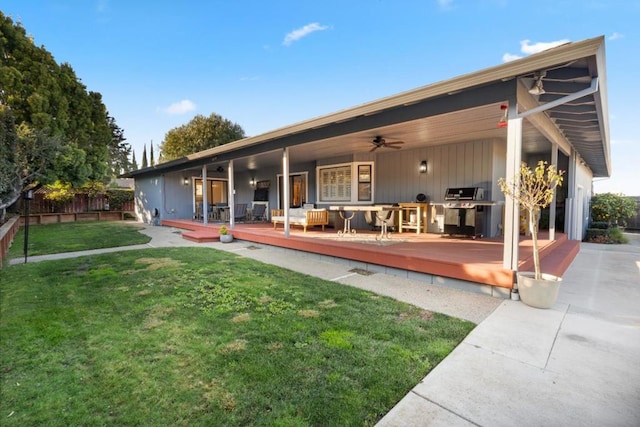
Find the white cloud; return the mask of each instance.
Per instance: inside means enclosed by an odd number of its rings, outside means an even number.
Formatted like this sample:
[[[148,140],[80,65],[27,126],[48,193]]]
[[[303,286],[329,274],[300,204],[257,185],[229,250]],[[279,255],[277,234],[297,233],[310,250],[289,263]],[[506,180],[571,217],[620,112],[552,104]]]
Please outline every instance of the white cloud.
[[[503,62],[508,62],[516,60],[522,58],[522,56],[516,54],[506,53],[505,53],[502,58]]]
[[[286,35],[284,39],[282,44],[286,46],[290,45],[294,42],[314,32],[318,31],[322,31],[327,29],[330,27],[321,25],[318,23],[310,23],[301,28],[294,30]]]
[[[611,41],[616,40],[622,38],[624,38],[624,35],[620,33],[616,32],[615,32],[607,38]]]
[[[449,9],[452,5],[454,1],[455,0],[437,0],[438,6],[442,9]]]
[[[106,12],[106,11],[108,7],[108,0],[98,0],[97,5],[97,11],[100,13]]]
[[[533,54],[537,53],[559,46],[570,42],[570,40],[566,39],[556,41],[548,42],[540,42],[531,44],[530,40],[524,40],[520,42],[521,46],[521,52],[525,54]]]
[[[567,39],[563,39],[555,41],[549,42],[539,42],[532,44],[529,39],[520,41],[521,48],[521,52],[525,55],[529,55],[537,53],[562,45],[571,42]],[[522,56],[517,54],[505,53],[502,58],[503,62],[507,62],[515,60],[522,58]]]
[[[196,110],[196,104],[189,100],[184,100],[174,103],[162,110],[169,114],[175,115],[184,114],[188,112]]]

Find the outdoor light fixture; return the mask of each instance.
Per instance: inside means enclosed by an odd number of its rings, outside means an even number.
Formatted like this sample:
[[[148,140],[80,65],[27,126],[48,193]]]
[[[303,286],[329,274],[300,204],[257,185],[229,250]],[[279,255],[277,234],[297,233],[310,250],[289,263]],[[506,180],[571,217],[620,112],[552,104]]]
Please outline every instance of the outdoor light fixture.
[[[543,72],[539,74],[536,74],[534,78],[535,80],[534,84],[530,90],[528,92],[533,95],[541,95],[545,93],[542,80],[546,75],[546,72]]]
[[[219,167],[215,170],[219,173],[225,172],[224,171],[224,170],[222,166],[217,166]]]
[[[250,186],[253,187],[256,185],[256,181],[255,178],[252,177],[249,182]]]
[[[427,162],[428,161],[424,160],[420,163],[420,165],[419,169],[420,173],[426,173],[427,171]]]
[[[189,178],[185,177],[183,179],[183,183],[185,186],[189,185]]]
[[[498,128],[505,128],[507,127],[508,105],[503,104],[499,107],[503,112],[503,114],[500,120],[497,125]]]

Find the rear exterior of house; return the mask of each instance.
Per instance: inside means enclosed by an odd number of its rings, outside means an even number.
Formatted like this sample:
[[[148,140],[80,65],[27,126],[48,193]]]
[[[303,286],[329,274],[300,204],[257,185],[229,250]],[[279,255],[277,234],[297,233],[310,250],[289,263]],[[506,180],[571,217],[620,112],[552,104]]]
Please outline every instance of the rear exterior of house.
[[[564,185],[557,192],[556,199],[543,217],[543,228],[564,233],[574,240],[581,240],[587,227],[592,178],[610,176],[610,153],[603,37],[558,47],[523,59],[427,86],[198,153],[188,157],[127,174],[135,179],[136,212],[139,219],[147,223],[186,218],[208,221],[212,211],[223,205],[266,203],[268,209],[289,209],[311,203],[320,208],[415,202],[424,200],[424,219],[429,233],[444,233],[449,219],[447,194],[450,189],[467,188],[481,189],[482,197],[469,216],[480,237],[504,237],[503,266],[516,270],[521,217],[518,206],[501,194],[497,179],[513,177],[522,160],[533,166],[541,159],[565,171]],[[341,228],[342,220],[336,211],[330,211],[330,226]],[[354,227],[366,227],[364,216],[356,216]],[[377,144],[382,139],[390,144]]]

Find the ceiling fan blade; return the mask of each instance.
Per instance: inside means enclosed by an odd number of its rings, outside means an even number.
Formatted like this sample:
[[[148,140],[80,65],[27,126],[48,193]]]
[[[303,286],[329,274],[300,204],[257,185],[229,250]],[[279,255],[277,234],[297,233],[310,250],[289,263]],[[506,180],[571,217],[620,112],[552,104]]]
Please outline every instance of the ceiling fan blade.
[[[389,148],[396,149],[401,149],[401,147],[399,146],[391,145],[387,144],[385,145]]]
[[[392,142],[388,142],[384,144],[388,146],[395,145],[399,145],[404,144],[404,141],[394,141]]]
[[[379,146],[375,146],[368,152],[372,152],[378,149],[379,148],[381,147]]]

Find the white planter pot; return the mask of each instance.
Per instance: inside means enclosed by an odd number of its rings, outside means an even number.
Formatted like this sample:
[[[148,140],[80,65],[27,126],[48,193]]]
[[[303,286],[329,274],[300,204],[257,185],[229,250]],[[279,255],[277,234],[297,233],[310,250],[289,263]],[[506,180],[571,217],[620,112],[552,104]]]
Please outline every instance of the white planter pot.
[[[542,273],[542,280],[536,280],[534,272],[523,272],[517,274],[518,282],[518,291],[521,301],[532,307],[545,309],[553,307],[556,302],[560,286],[562,279],[552,275]]]
[[[233,235],[229,233],[230,234],[221,234],[220,237],[220,242],[225,243],[229,243],[233,241]]]

